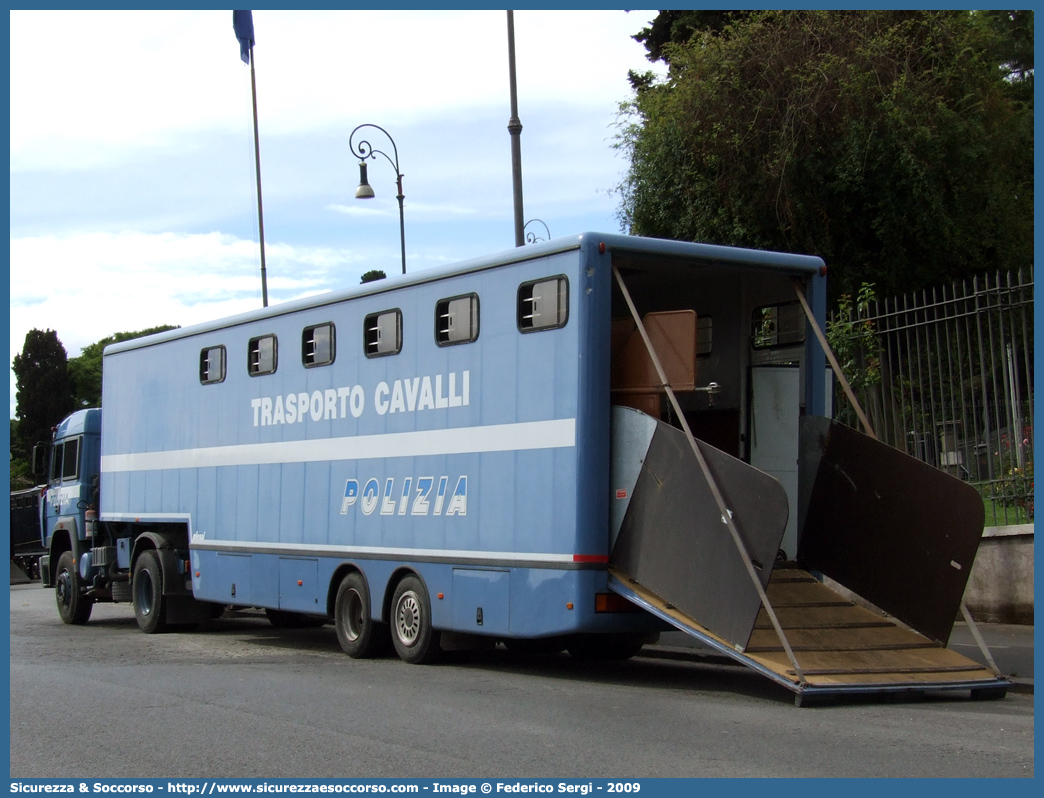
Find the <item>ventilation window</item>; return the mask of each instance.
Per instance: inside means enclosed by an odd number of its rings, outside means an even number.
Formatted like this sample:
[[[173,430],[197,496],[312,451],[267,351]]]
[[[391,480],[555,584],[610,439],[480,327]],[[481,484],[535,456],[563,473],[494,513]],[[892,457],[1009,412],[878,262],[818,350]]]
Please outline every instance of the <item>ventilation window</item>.
[[[435,326],[436,343],[440,346],[445,346],[476,341],[479,331],[479,301],[476,294],[440,300],[436,305]]]
[[[365,355],[370,358],[397,354],[401,350],[402,342],[402,323],[400,310],[395,309],[379,313],[369,315],[365,317],[364,328]]]
[[[199,377],[202,384],[221,383],[225,378],[225,346],[218,346],[202,349],[200,356]]]
[[[335,328],[332,322],[305,328],[302,337],[302,360],[305,367],[314,367],[332,364],[335,356]]]
[[[805,339],[805,318],[798,302],[789,302],[759,307],[754,310],[752,315],[751,344],[754,350],[800,345]]]
[[[525,283],[520,286],[518,293],[517,320],[519,329],[523,332],[528,332],[562,327],[566,324],[568,315],[568,282],[564,276]]]
[[[250,339],[248,347],[248,371],[251,377],[274,373],[277,366],[277,340],[275,335],[268,335]]]

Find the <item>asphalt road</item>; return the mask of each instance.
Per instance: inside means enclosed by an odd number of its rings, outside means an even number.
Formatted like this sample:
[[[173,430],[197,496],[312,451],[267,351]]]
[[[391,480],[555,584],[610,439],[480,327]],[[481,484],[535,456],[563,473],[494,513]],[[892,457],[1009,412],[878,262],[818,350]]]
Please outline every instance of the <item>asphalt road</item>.
[[[1033,694],[1011,693],[1001,701],[973,702],[964,695],[911,701],[858,701],[805,709],[794,707],[792,694],[744,668],[683,659],[642,656],[616,664],[583,664],[564,655],[526,658],[503,650],[454,654],[437,666],[409,666],[395,659],[354,661],[341,654],[333,629],[275,630],[259,612],[231,613],[196,632],[145,636],[139,632],[129,605],[98,605],[88,626],[65,627],[58,618],[51,592],[35,584],[11,587],[10,756],[11,778],[472,777],[684,777],[799,776],[1024,777],[1033,776]]]

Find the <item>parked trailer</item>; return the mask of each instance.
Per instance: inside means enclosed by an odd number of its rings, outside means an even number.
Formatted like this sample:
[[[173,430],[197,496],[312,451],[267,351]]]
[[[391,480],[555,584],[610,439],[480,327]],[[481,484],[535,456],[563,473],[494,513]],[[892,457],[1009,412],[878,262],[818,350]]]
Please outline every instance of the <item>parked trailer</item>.
[[[37,486],[10,493],[10,534],[12,573],[12,578],[26,578],[33,580],[40,578],[39,559],[45,552],[41,531],[40,502],[45,486]]]
[[[818,258],[621,236],[585,234],[109,346],[103,357],[103,410],[80,411],[55,436],[54,458],[80,457],[75,477],[53,469],[45,507],[48,550],[43,569],[66,623],[85,623],[95,601],[130,601],[144,632],[201,622],[227,605],[263,607],[275,625],[333,621],[342,648],[353,657],[370,657],[390,645],[409,663],[431,662],[442,649],[477,644],[567,649],[576,656],[628,657],[664,629],[683,629],[794,690],[800,699],[846,691],[967,689],[1001,695],[1007,683],[978,667],[946,665],[942,677],[889,664],[853,667],[844,679],[813,680],[813,672],[844,669],[881,641],[835,640],[836,625],[819,621],[814,642],[788,640],[797,634],[779,601],[779,571],[826,590],[811,573],[855,577],[871,601],[917,629],[934,651],[946,644],[982,528],[982,514],[951,524],[968,507],[966,486],[939,471],[924,475],[919,503],[945,498],[933,517],[911,512],[904,495],[874,486],[867,518],[896,530],[877,537],[844,515],[869,489],[846,458],[862,458],[863,435],[851,439],[823,418],[830,397],[824,355],[813,332],[825,317],[825,267]],[[894,574],[909,575],[893,545],[919,536],[932,544],[915,565],[920,591],[896,590]],[[842,666],[802,668],[806,652],[826,647]],[[851,543],[875,572],[867,579],[845,551]],[[783,665],[765,665],[761,650],[778,646],[787,654]]]

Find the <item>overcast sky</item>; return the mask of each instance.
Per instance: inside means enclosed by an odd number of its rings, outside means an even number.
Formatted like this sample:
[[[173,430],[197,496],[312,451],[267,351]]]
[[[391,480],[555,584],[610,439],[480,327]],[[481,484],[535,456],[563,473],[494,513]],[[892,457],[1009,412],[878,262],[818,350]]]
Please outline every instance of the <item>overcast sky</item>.
[[[190,325],[262,306],[249,66],[241,62],[230,11],[12,11],[11,15],[10,355],[13,360],[30,328],[55,329],[69,356],[109,334],[164,324]],[[381,157],[368,163],[376,200],[355,200],[359,164],[349,148],[349,134],[360,123],[380,124],[394,138],[404,179],[407,268],[410,272],[512,248],[514,244],[509,121],[510,113],[506,13],[502,11],[257,11],[253,13],[269,304],[356,284],[365,270],[401,271],[394,168]],[[585,231],[618,232],[616,187],[627,165],[612,147],[619,104],[631,97],[626,71],[651,69],[642,46],[630,38],[652,19],[656,11],[521,11],[514,14],[525,220],[541,219],[555,238]],[[389,141],[370,129],[373,147],[392,153]],[[545,238],[543,225],[526,228]]]

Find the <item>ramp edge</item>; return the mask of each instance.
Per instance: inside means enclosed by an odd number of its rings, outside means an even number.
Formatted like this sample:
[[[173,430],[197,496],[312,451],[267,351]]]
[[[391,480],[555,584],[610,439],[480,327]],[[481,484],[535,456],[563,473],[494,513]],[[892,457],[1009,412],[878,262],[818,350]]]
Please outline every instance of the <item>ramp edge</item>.
[[[1001,699],[1006,695],[1010,682],[1002,676],[929,682],[906,681],[902,682],[860,682],[824,685],[798,681],[793,671],[780,672],[766,666],[703,627],[699,623],[657,600],[631,580],[610,567],[608,574],[608,585],[611,590],[704,644],[717,653],[722,654],[797,694],[795,700],[796,706],[805,706],[820,698],[863,695],[941,692],[969,690],[973,698]]]

